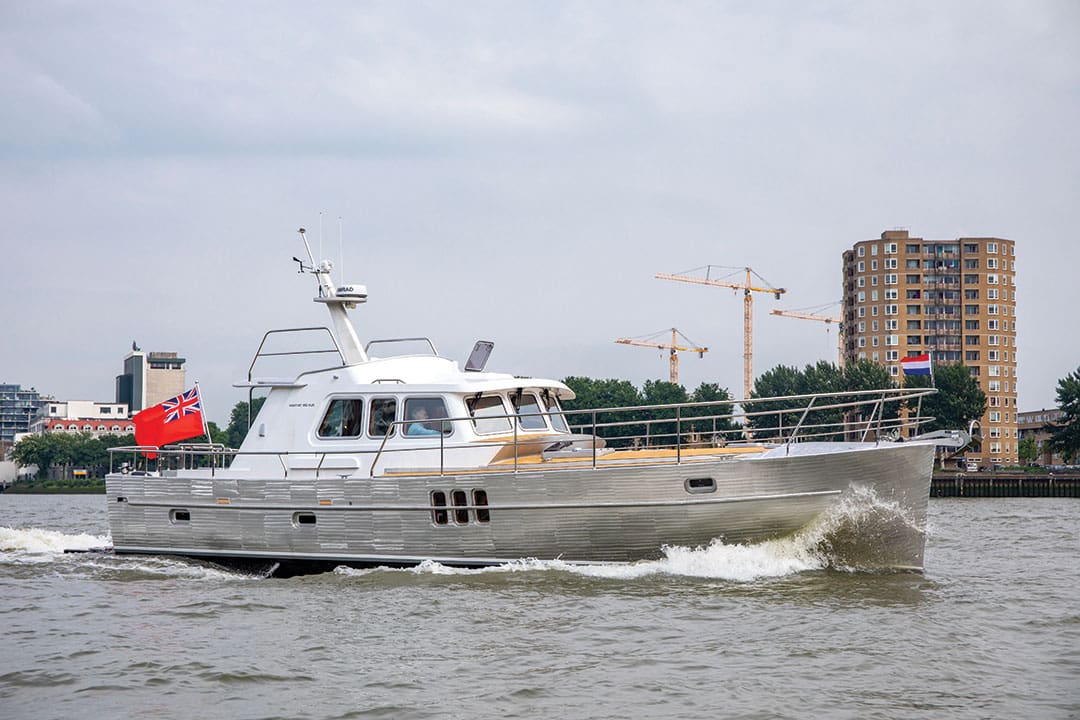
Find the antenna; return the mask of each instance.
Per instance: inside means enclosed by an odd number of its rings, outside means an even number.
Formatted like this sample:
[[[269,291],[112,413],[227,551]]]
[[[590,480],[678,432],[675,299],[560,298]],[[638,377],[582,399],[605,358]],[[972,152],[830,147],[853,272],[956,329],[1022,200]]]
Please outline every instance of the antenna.
[[[320,262],[323,258],[323,211],[319,211],[319,252]]]
[[[342,229],[343,225],[342,217],[338,215],[339,235],[339,280],[343,285],[345,282],[344,266],[343,257],[343,233]]]
[[[310,246],[307,240],[306,235],[306,230],[302,227],[298,229],[298,233],[300,234],[305,246],[312,268],[314,268],[315,263],[311,251]],[[296,260],[295,256],[293,260]],[[302,268],[302,262],[301,265]]]

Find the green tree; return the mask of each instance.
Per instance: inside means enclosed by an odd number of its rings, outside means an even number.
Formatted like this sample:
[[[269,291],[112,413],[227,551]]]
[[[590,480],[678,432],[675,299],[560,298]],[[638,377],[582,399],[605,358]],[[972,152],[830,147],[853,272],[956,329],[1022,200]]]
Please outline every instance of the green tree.
[[[1025,464],[1036,462],[1039,453],[1037,444],[1035,440],[1032,436],[1027,436],[1019,441],[1018,446],[1018,456],[1020,461]]]
[[[12,450],[12,456],[17,465],[23,467],[36,466],[39,474],[47,474],[48,469],[52,466],[57,449],[54,443],[49,442],[49,434],[34,434],[25,437],[15,444]]]
[[[676,408],[659,408],[642,414],[652,421],[645,426],[646,444],[661,446],[675,446],[678,427],[679,423],[674,422],[655,422],[659,420],[676,418],[677,412]],[[680,404],[688,402],[689,396],[683,386],[666,381],[645,381],[641,392],[643,404],[648,405],[657,405]],[[677,411],[680,416],[682,411]]]
[[[590,434],[594,414],[586,411],[602,408],[620,408],[644,405],[643,397],[634,385],[624,380],[609,379],[597,380],[585,377],[571,376],[563,380],[575,393],[576,397],[563,403],[569,421],[579,432]],[[633,438],[644,436],[644,425],[621,425],[613,427],[597,427],[596,435],[607,438],[611,446],[626,446],[632,444]],[[642,414],[637,411],[595,413],[597,426],[607,423],[625,423],[637,420]]]
[[[986,409],[987,399],[968,367],[962,364],[948,365],[935,365],[933,367],[933,385],[939,391],[935,394],[922,398],[921,415],[934,417],[933,421],[923,427],[923,431],[954,429],[966,430],[971,421],[981,418]],[[904,387],[931,387],[931,376],[915,375],[905,377]],[[914,413],[915,408],[909,408],[910,412]]]
[[[772,400],[766,398],[801,395],[848,392],[860,392],[860,395],[832,400],[816,400],[814,405],[833,405],[851,401],[877,399],[873,391],[895,387],[895,383],[885,367],[867,360],[859,360],[841,369],[836,364],[824,361],[806,365],[803,369],[779,365],[758,377],[751,397],[766,400],[750,403],[748,423],[758,440],[785,436],[801,421],[800,436],[820,440],[842,439],[841,427],[859,427],[859,423],[872,417],[890,420],[898,417],[900,410],[897,403],[889,403],[880,408],[868,404],[852,409],[835,408],[811,409],[804,415],[809,399]]]
[[[702,383],[691,393],[689,400],[693,403],[711,403],[707,405],[684,409],[683,418],[690,418],[684,425],[684,430],[695,433],[707,433],[713,436],[715,440],[732,440],[738,427],[730,418],[734,409],[730,392],[716,383]],[[704,418],[699,420],[693,418]]]
[[[799,416],[792,411],[802,405],[801,401],[791,400],[777,400],[747,403],[747,426],[753,430],[756,438],[763,439],[776,438],[780,436],[783,427],[793,427]],[[779,365],[758,376],[751,394],[751,399],[782,397],[800,394],[804,384],[802,374],[798,369],[792,366]],[[793,412],[777,412],[789,410]]]
[[[843,370],[843,388],[848,391],[871,390],[876,390],[895,387],[896,383],[885,366],[866,359],[861,359],[847,364]]]
[[[885,366],[866,359],[861,359],[847,364],[843,371],[844,380],[843,385],[845,391],[854,392],[861,391],[867,394],[858,396],[858,399],[870,399],[874,397],[873,391],[896,387],[896,382]],[[899,401],[885,403],[879,408],[869,405],[862,405],[847,411],[844,418],[846,426],[861,433],[864,427],[863,423],[870,420],[883,420],[887,427],[900,416],[902,409]]]
[[[816,439],[827,439],[832,436],[823,433],[829,428],[838,427],[842,417],[840,409],[811,410],[804,417],[803,412],[809,402],[805,398],[750,403],[748,423],[758,439],[777,438],[787,435],[801,420],[802,424],[801,436],[812,436]],[[836,392],[844,390],[844,375],[836,365],[825,361],[820,361],[801,370],[794,367],[778,366],[760,376],[756,382],[752,398],[766,398]]]
[[[1056,396],[1058,407],[1063,413],[1063,417],[1057,422],[1048,424],[1046,428],[1050,435],[1048,442],[1051,450],[1060,454],[1067,463],[1073,463],[1080,454],[1080,367],[1077,370],[1059,379]]]
[[[68,477],[73,469],[86,469],[92,477],[103,477],[109,468],[109,448],[134,445],[133,435],[116,436],[109,434],[96,439],[88,432],[74,434],[59,432],[50,432],[26,436],[13,449],[13,458],[21,466],[37,465],[40,477]]]
[[[249,404],[246,400],[236,403],[230,414],[230,421],[224,432],[224,437],[222,441],[228,448],[239,448],[248,433],[249,427]],[[250,418],[253,423],[266,400],[265,396],[252,399],[251,406]]]
[[[210,439],[204,434],[188,439],[179,442],[178,444],[205,444],[209,442],[228,446],[227,440],[228,438],[227,431],[220,429],[218,425],[212,421],[208,421],[207,425],[210,435]]]

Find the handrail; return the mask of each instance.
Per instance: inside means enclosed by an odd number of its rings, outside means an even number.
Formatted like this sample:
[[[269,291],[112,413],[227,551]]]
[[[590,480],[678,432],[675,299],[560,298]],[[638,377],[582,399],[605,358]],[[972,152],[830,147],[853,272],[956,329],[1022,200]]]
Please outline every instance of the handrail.
[[[803,412],[798,422],[792,432],[786,444],[786,454],[790,454],[790,447],[809,413],[818,397],[813,397],[809,402]],[[782,413],[779,417],[782,419]]]
[[[248,381],[252,382],[254,366],[261,357],[325,354],[337,352],[343,367],[346,363],[344,356],[332,332],[325,326],[312,326],[307,327],[278,329],[267,331],[264,336],[249,366],[248,375]],[[334,345],[334,349],[316,350],[304,350],[270,353],[262,353],[263,348],[271,335],[305,332],[320,331],[326,331]]]
[[[407,342],[426,342],[431,351],[431,355],[438,357],[438,352],[431,340],[426,337],[404,337],[400,338],[393,338],[377,339],[369,341],[365,346],[365,353],[367,353],[373,345]]]
[[[905,427],[918,427],[934,420],[921,415],[922,398],[937,391],[932,388],[887,389],[755,398],[745,402],[744,411],[687,416],[689,410],[736,404],[728,399],[701,402],[582,410],[552,410],[526,414],[538,416],[585,416],[585,424],[565,422],[571,436],[558,432],[553,424],[537,430],[540,436],[550,435],[553,443],[588,431],[590,456],[592,469],[599,466],[601,437],[611,443],[634,445],[644,439],[647,446],[673,448],[675,464],[683,463],[686,422],[692,422],[691,435],[698,433],[696,423],[712,424],[710,444],[724,445],[731,440],[749,440],[748,430],[753,426],[756,444],[787,444],[809,439],[844,437],[856,432],[864,442],[873,431],[880,440],[885,432]],[[225,457],[250,456],[276,456],[285,478],[289,476],[289,455],[316,456],[315,475],[319,477],[329,456],[374,457],[366,472],[373,478],[384,455],[426,450],[439,452],[438,473],[446,474],[448,453],[471,448],[513,448],[513,472],[522,471],[523,435],[537,437],[520,424],[521,413],[484,415],[483,420],[502,419],[510,420],[510,437],[449,442],[446,432],[439,432],[439,444],[412,442],[390,447],[389,440],[397,433],[405,437],[404,426],[414,421],[405,419],[391,421],[377,448],[240,451],[217,446],[201,449],[188,446],[161,448],[144,446],[110,448],[110,472],[114,471],[113,453],[134,452],[136,469],[142,454],[155,453],[164,458],[207,457],[212,471],[225,465]],[[918,399],[913,418],[909,412],[886,418],[885,405]],[[426,421],[446,426],[451,423],[473,423],[478,419],[471,414],[459,417],[431,418]],[[668,417],[647,416],[618,419],[620,414],[644,411],[672,411]],[[717,428],[717,422],[738,419],[751,421],[751,425]],[[831,410],[842,410],[838,417],[826,416],[810,424],[811,415]],[[753,406],[780,402],[790,406],[753,410]],[[754,419],[774,417],[776,425],[753,424]],[[785,424],[785,416],[799,414],[799,419],[793,426]],[[869,416],[852,410],[870,408]],[[602,418],[602,413],[609,413],[616,419]],[[529,452],[538,452],[534,443]],[[791,404],[806,399],[804,404]]]
[[[346,360],[334,334],[325,326],[312,326],[308,327],[289,328],[269,330],[265,333],[249,366],[247,377],[249,385],[252,384],[254,368],[259,359],[263,357],[278,357],[323,354],[336,353],[339,357],[341,366],[346,365]],[[292,351],[269,353],[263,353],[263,348],[271,335],[308,332],[325,331],[333,344],[333,349]],[[250,432],[252,420],[251,412],[254,396],[255,387],[249,387],[248,394],[248,416],[247,427]]]

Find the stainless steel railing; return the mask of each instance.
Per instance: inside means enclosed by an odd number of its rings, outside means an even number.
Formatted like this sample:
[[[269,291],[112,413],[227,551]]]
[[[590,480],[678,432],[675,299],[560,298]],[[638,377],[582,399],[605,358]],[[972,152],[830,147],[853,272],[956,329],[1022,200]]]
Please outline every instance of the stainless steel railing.
[[[720,447],[734,443],[776,446],[811,440],[869,441],[897,436],[904,428],[918,428],[934,419],[921,416],[921,398],[937,391],[931,388],[896,388],[879,390],[784,396],[735,401],[726,400],[625,407],[537,412],[529,415],[543,417],[562,415],[584,421],[568,423],[570,434],[555,431],[548,420],[543,431],[534,432],[522,427],[519,413],[483,415],[483,420],[506,419],[510,427],[506,441],[473,434],[467,441],[459,441],[457,428],[482,418],[471,416],[428,418],[424,422],[451,431],[438,433],[438,443],[423,443],[421,438],[408,436],[406,427],[415,421],[403,419],[393,421],[375,445],[338,450],[239,451],[216,445],[180,445],[161,448],[135,446],[110,449],[110,472],[116,471],[116,458],[128,456],[128,472],[172,472],[206,467],[213,476],[237,457],[270,456],[278,458],[284,478],[290,474],[290,457],[318,458],[314,466],[316,479],[326,472],[324,465],[334,457],[358,458],[357,471],[365,468],[364,458],[372,458],[366,476],[375,477],[387,457],[437,450],[439,475],[448,472],[448,458],[466,450],[475,451],[480,447],[492,450],[491,458],[510,447],[513,472],[520,472],[522,456],[538,454],[535,448],[550,437],[551,444],[564,443],[587,447],[592,468],[598,467],[604,448],[645,448],[674,450],[670,462],[681,463],[686,447]],[[157,454],[153,471],[147,453]]]

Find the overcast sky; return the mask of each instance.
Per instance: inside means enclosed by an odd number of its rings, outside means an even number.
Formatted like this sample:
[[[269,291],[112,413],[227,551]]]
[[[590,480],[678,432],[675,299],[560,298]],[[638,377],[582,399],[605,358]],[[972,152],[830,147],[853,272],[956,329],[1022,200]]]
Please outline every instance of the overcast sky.
[[[1080,2],[345,2],[339,3],[35,2],[0,3],[0,203],[2,222],[0,379],[65,399],[108,401],[133,339],[145,350],[175,350],[187,359],[188,380],[200,380],[211,420],[224,423],[264,330],[327,323],[325,308],[312,302],[314,280],[294,273],[302,225],[317,248],[321,216],[324,254],[344,264],[344,280],[367,283],[371,300],[355,317],[362,338],[429,335],[445,355],[463,360],[478,337],[497,342],[490,369],[533,375],[667,379],[667,360],[660,352],[612,342],[674,326],[711,352],[681,360],[683,385],[716,382],[741,395],[743,303],[734,291],[656,281],[652,275],[714,265],[751,267],[770,283],[789,289],[782,301],[756,296],[754,374],[775,366],[835,359],[836,337],[823,324],[771,317],[771,308],[797,309],[840,300],[842,251],[894,227],[931,240],[993,235],[1017,242],[1021,410],[1053,406],[1057,380],[1080,365],[1080,334],[1074,313],[1080,248]]]

